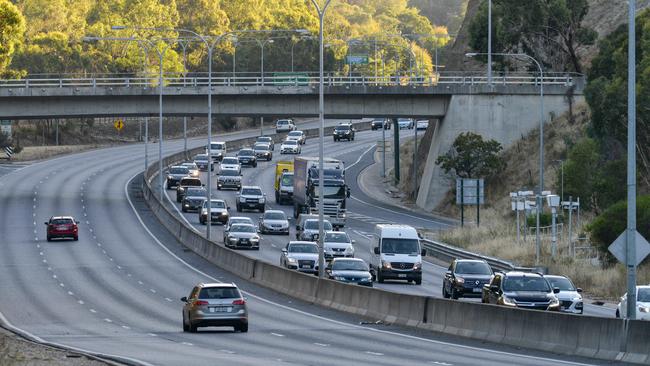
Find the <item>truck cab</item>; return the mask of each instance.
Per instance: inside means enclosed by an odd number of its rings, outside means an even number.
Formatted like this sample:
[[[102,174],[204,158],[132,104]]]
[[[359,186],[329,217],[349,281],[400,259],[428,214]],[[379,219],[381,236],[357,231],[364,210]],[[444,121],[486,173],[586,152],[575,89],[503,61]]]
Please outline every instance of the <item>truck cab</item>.
[[[292,161],[278,161],[276,165],[275,177],[274,181],[275,199],[277,204],[293,203],[293,189],[294,167]]]
[[[420,286],[422,282],[422,256],[426,255],[426,251],[421,248],[420,240],[416,229],[410,226],[405,225],[383,224],[379,224],[375,226],[373,249],[371,256],[371,268],[374,270],[377,282],[382,283],[386,280],[404,280],[408,282],[413,282]]]

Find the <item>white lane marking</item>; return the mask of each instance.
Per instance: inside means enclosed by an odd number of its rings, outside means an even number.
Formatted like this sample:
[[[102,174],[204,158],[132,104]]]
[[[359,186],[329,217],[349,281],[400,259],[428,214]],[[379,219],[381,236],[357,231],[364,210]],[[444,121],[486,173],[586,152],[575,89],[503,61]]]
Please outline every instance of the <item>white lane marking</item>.
[[[74,293],[71,291],[66,292],[69,294],[67,295],[74,296]]]
[[[143,285],[145,284],[141,281],[138,281],[138,284]]]
[[[444,366],[453,366],[453,364],[444,362],[434,361],[429,362],[432,364]]]
[[[112,320],[107,318],[105,318],[104,321],[110,323],[112,323]]]
[[[153,333],[148,333],[146,334],[152,337],[157,337],[157,335]]]
[[[521,353],[514,353],[470,346],[425,338],[386,330],[372,328],[344,322],[321,316],[280,304],[269,300],[249,292],[241,291],[246,295],[273,306],[305,316],[339,325],[362,330],[419,341],[427,343],[469,350],[476,352],[483,352],[498,355],[502,355],[519,358],[544,361],[552,361],[561,364],[586,366],[590,365],[581,363],[557,359],[540,357],[528,355]],[[143,228],[160,248],[178,261],[192,271],[216,282],[222,282],[216,278],[194,267],[172,252],[159,241],[157,237],[153,234],[145,224],[136,209],[128,193],[128,187],[131,181],[142,173],[138,173],[131,177],[124,185],[124,193],[131,208]]]
[[[84,301],[80,300],[78,300],[78,302],[80,305],[84,305]]]
[[[124,329],[128,329],[127,330],[132,328],[128,327],[130,326],[122,325],[123,330]]]
[[[270,334],[275,336],[278,337],[286,337],[282,334],[276,333],[271,332],[273,333],[270,333]]]
[[[168,201],[173,207],[179,215],[192,230],[200,234],[201,232],[192,225],[186,218],[184,214],[180,211],[176,205],[171,199],[168,194],[167,190],[165,190],[164,193]]]
[[[168,298],[165,298],[166,301],[171,302],[172,302],[172,299]]]
[[[222,352],[230,354],[235,354],[235,353],[234,351],[226,350],[220,350],[220,352]]]
[[[323,347],[329,347],[329,344],[319,343],[312,343],[315,345]]]
[[[383,356],[385,354],[381,353],[369,351],[367,351],[364,353],[371,355],[379,356]]]
[[[156,290],[154,289],[149,289],[149,291],[155,294],[156,292]]]
[[[181,344],[189,346],[193,346],[193,344],[188,342],[182,342]]]
[[[93,309],[89,309],[90,312],[93,313],[97,313],[97,311]]]
[[[66,286],[62,283],[58,284],[61,286],[59,287],[64,287]]]
[[[52,275],[52,277],[53,279],[57,279],[57,275]]]

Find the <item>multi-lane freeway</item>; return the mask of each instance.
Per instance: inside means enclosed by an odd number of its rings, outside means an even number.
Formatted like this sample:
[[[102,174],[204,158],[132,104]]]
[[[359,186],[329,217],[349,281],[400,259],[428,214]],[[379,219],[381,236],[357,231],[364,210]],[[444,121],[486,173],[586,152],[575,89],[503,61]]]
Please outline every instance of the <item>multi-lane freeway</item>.
[[[164,365],[206,364],[269,365],[291,364],[328,365],[334,362],[357,365],[429,364],[446,365],[535,365],[595,363],[599,362],[490,344],[382,324],[363,324],[360,318],[300,302],[254,285],[215,267],[183,248],[151,215],[138,192],[135,178],[143,171],[143,145],[132,145],[85,152],[49,160],[13,170],[4,169],[0,173],[0,228],[1,237],[0,274],[0,319],[6,325],[42,341],[110,356],[128,363]],[[186,296],[195,283],[234,280],[246,293],[250,314],[250,333],[206,329],[196,334],[183,333],[181,327],[180,296]],[[416,226],[440,225],[434,221],[398,210],[369,208],[367,198],[360,195],[349,204],[353,217],[347,230],[356,237],[359,256],[370,247],[363,238],[375,222],[401,222],[405,220]],[[46,242],[43,223],[50,215],[73,214],[80,222],[80,241]],[[366,131],[353,143],[336,144],[337,155],[348,163],[351,177],[357,173],[375,136]],[[422,286],[385,283],[384,288],[438,295],[440,267],[430,266]],[[246,181],[262,185],[270,197],[271,164],[262,164],[255,170],[245,170]],[[277,263],[279,256],[277,248],[287,237],[265,238],[260,257]],[[165,155],[182,150],[182,140],[164,143]],[[220,136],[229,139],[255,135],[257,130]],[[308,142],[304,155],[316,150],[314,140]],[[190,146],[205,145],[205,140],[191,140]],[[192,224],[198,223],[197,216],[187,215]],[[155,159],[155,147],[150,149],[150,162]],[[222,194],[232,203],[232,192]],[[353,195],[359,191],[353,184]]]

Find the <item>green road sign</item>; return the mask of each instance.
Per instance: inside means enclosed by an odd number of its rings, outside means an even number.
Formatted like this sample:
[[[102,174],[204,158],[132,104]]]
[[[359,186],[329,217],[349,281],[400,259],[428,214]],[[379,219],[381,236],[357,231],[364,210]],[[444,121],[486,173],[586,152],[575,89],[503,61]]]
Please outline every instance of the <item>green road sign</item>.
[[[350,64],[367,64],[369,63],[369,59],[368,55],[351,55],[347,56],[347,63]]]

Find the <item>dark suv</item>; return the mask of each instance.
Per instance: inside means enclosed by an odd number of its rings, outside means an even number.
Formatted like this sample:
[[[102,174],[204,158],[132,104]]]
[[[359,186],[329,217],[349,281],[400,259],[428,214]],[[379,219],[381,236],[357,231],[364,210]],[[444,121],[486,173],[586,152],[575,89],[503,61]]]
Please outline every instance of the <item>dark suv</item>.
[[[489,284],[484,285],[482,292],[482,302],[487,303],[527,309],[558,311],[560,310],[560,303],[555,294],[559,293],[559,288],[552,288],[550,284],[542,275],[535,273],[514,272],[514,271],[506,273],[496,273]]]
[[[251,166],[253,167],[257,167],[257,160],[256,155],[254,150],[250,148],[245,148],[238,151],[237,156],[238,160],[242,167],[245,165]]]
[[[349,124],[342,124],[335,127],[333,133],[333,137],[334,141],[339,141],[343,139],[345,139],[349,141],[353,141],[355,137],[355,129]]]
[[[203,186],[202,182],[201,182],[200,178],[186,177],[180,180],[178,184],[178,187],[176,191],[176,201],[180,203],[182,200],[185,194],[185,190],[189,187],[199,187]]]
[[[387,118],[375,118],[371,123],[371,130],[384,129],[390,129],[390,120]]]
[[[454,259],[450,265],[443,279],[442,292],[444,298],[448,298],[457,299],[461,297],[481,297],[483,286],[489,282],[493,274],[492,270],[485,260]]]

